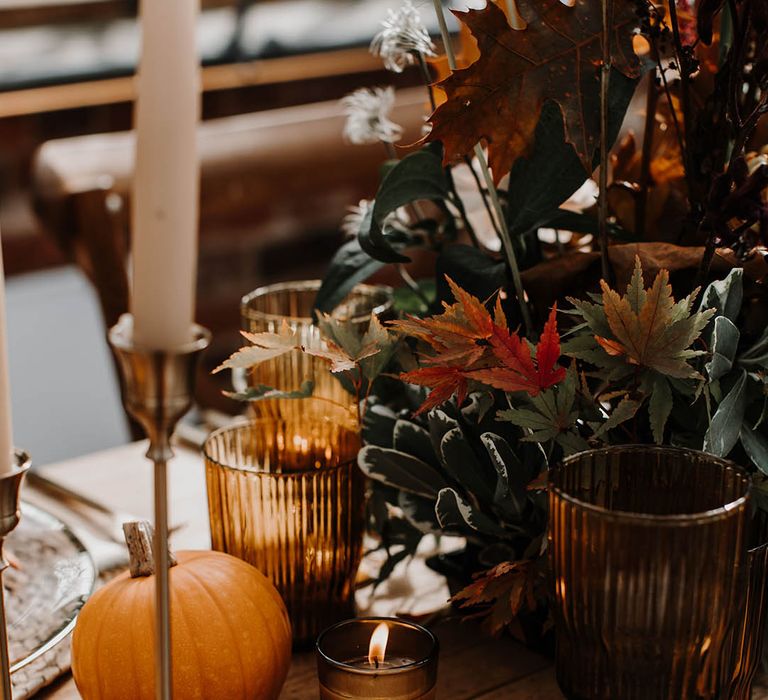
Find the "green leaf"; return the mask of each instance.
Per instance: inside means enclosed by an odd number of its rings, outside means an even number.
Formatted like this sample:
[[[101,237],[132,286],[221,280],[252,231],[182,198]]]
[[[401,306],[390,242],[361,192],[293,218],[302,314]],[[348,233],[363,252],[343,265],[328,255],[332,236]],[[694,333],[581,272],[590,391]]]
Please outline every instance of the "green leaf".
[[[576,433],[570,431],[561,433],[555,438],[555,442],[562,448],[565,456],[567,456],[581,452],[589,449],[589,445],[586,440]]]
[[[290,391],[279,390],[269,386],[260,384],[250,387],[245,392],[223,392],[226,397],[240,401],[256,402],[269,399],[303,399],[312,396],[314,388],[314,382],[310,380],[303,381],[298,390],[288,390]]]
[[[437,260],[435,269],[437,284],[437,300],[453,303],[453,296],[445,276],[449,277],[464,290],[482,300],[488,299],[501,288],[509,288],[509,280],[504,262],[496,260],[474,247],[462,244],[455,244],[444,248]]]
[[[663,444],[665,427],[673,406],[673,399],[670,385],[666,378],[660,375],[653,376],[652,391],[649,403],[649,413],[651,426],[655,442],[658,444]]]
[[[461,415],[465,420],[474,424],[479,425],[496,403],[492,394],[483,392],[473,392],[469,394],[467,403],[460,409]]]
[[[393,445],[396,450],[410,454],[435,467],[439,466],[439,461],[435,453],[429,433],[422,427],[412,422],[402,419],[398,419],[395,424],[393,434]]]
[[[427,200],[442,202],[449,197],[449,187],[446,175],[442,165],[442,145],[435,143],[407,155],[389,170],[379,188],[372,211],[370,228],[361,227],[359,238],[361,248],[373,258],[383,262],[409,262],[409,258],[400,254],[392,244],[382,227],[387,216],[402,206],[418,200]]]
[[[733,268],[725,279],[713,282],[705,289],[700,305],[700,311],[712,308],[716,309],[718,316],[723,316],[730,320],[735,322],[742,305],[743,295],[743,268]]]
[[[719,457],[724,457],[728,455],[738,441],[745,413],[746,395],[745,389],[747,380],[747,373],[742,371],[737,381],[719,405],[705,434],[703,450]]]
[[[397,336],[388,332],[382,325],[377,316],[372,314],[368,328],[363,336],[360,344],[362,349],[373,347],[379,349],[375,354],[361,359],[359,365],[364,377],[370,382],[374,381],[384,370],[389,364],[398,347],[399,343]]]
[[[610,413],[606,421],[600,425],[594,433],[594,437],[599,437],[621,424],[634,417],[642,403],[625,396],[621,400],[613,409]]]
[[[520,158],[512,165],[508,189],[508,220],[511,233],[516,234],[529,230],[547,213],[560,206],[584,183],[588,176],[572,145],[565,140],[562,114],[556,103],[550,101],[544,104],[535,132],[534,146],[530,158]],[[612,69],[609,84],[609,126],[608,143],[612,144],[615,140],[636,86],[636,81],[627,78],[618,71]]]
[[[544,214],[532,227],[532,229],[548,228],[581,233],[590,233],[597,234],[599,230],[599,222],[597,218],[587,214],[559,208]],[[633,233],[624,229],[615,222],[610,222],[608,228],[609,235],[620,240],[630,242],[639,240]]]
[[[414,456],[391,449],[369,445],[362,448],[358,455],[358,464],[360,468],[368,477],[398,489],[407,491],[426,498],[434,499],[438,491],[448,485],[438,471]]]
[[[449,531],[464,533],[469,530],[496,537],[508,537],[507,532],[482,512],[474,508],[466,501],[452,488],[445,488],[439,492],[435,508],[437,519],[442,528]]]
[[[711,337],[712,359],[704,366],[711,382],[724,376],[731,370],[736,353],[740,336],[738,328],[725,316],[717,316],[714,321],[713,329]]]
[[[557,386],[556,398],[557,416],[563,416],[570,414],[573,407],[579,383],[579,378],[575,363],[572,363],[568,369],[564,380]]]
[[[358,240],[354,239],[346,242],[338,249],[331,261],[314,302],[314,306],[317,310],[327,313],[331,313],[335,307],[342,302],[357,284],[364,281],[386,264],[373,258],[361,248]],[[396,250],[405,248],[405,244],[392,242],[392,247]]]
[[[753,346],[743,353],[738,363],[748,368],[759,368],[768,369],[768,328],[766,328],[762,335]]]
[[[375,397],[371,397],[368,402],[367,408],[363,420],[362,436],[365,443],[389,448],[393,447],[393,433],[397,420],[397,416],[394,411],[384,404],[378,403]]]
[[[504,439],[494,433],[482,433],[481,440],[486,449],[498,476],[493,498],[493,502],[507,517],[518,518],[523,514],[527,501],[525,470],[509,445]]]
[[[762,434],[755,431],[745,422],[741,425],[741,442],[747,454],[756,467],[764,474],[768,475],[768,439]]]
[[[484,466],[479,460],[459,427],[447,432],[442,439],[440,453],[444,468],[458,484],[485,501],[493,501],[494,480],[488,478]]]
[[[409,286],[404,286],[396,288],[393,293],[393,299],[395,311],[402,314],[410,314],[422,316],[428,312],[430,305],[434,302],[436,295],[436,288],[434,279],[417,279],[417,284],[421,293],[426,299],[429,304],[425,304],[421,297],[413,290]]]
[[[458,421],[452,418],[441,408],[436,408],[429,412],[428,417],[428,421],[429,431],[434,450],[437,455],[441,455],[441,444],[444,436],[451,430],[458,427]]]
[[[592,303],[578,298],[568,297],[567,299],[575,308],[575,312],[584,319],[588,327],[583,331],[590,336],[597,335],[605,337],[611,337],[612,332],[605,313],[602,303]]]
[[[533,411],[529,409],[510,409],[508,410],[502,410],[497,412],[497,419],[503,421],[509,422],[520,427],[536,431],[552,431],[552,437],[558,433],[559,429],[549,417],[543,415],[537,411]]]
[[[416,529],[425,534],[440,534],[440,528],[436,517],[434,500],[426,499],[404,491],[398,493],[398,505],[402,511],[404,516]]]

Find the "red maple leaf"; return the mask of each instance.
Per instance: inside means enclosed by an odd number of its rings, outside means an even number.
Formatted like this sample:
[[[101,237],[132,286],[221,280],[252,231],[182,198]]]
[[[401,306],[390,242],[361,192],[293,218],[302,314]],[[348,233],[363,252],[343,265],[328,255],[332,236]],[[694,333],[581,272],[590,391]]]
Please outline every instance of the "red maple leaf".
[[[466,376],[498,389],[508,392],[524,391],[534,397],[542,390],[557,384],[565,377],[566,369],[557,364],[560,354],[560,338],[557,329],[555,304],[552,309],[538,343],[535,364],[531,354],[531,350],[528,344],[516,334],[512,334],[504,328],[494,325],[494,332],[490,340],[492,351],[498,362],[497,366],[467,372]]]
[[[401,374],[400,378],[405,382],[431,388],[432,390],[428,397],[415,413],[417,415],[432,409],[450,399],[452,395],[457,394],[457,400],[460,406],[466,397],[468,385],[463,366],[448,366],[444,367],[434,366],[424,368]]]
[[[557,329],[555,306],[551,312],[540,338],[534,360],[529,346],[518,334],[509,332],[499,297],[497,296],[493,318],[482,302],[446,277],[456,300],[452,305],[444,303],[444,313],[425,319],[412,318],[402,321],[394,321],[390,325],[402,333],[427,343],[435,354],[421,356],[422,368],[399,375],[403,381],[432,389],[431,393],[416,413],[420,414],[441,404],[456,394],[460,406],[468,393],[468,380],[474,380],[504,391],[525,391],[534,396],[542,390],[554,385],[565,377],[566,370],[557,364],[560,354],[560,339]]]

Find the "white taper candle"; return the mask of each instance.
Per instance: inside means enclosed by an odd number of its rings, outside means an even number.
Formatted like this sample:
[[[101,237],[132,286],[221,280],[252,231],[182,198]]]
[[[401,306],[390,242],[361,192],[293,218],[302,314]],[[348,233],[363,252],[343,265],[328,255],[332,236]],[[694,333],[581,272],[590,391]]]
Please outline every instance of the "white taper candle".
[[[14,472],[12,457],[13,451],[10,386],[7,334],[4,267],[1,246],[0,249],[0,477]]]
[[[142,0],[141,7],[142,49],[137,79],[137,99],[135,111],[136,153],[132,207],[132,251],[133,281],[131,309],[134,316],[134,338],[136,343],[149,349],[168,350],[190,341],[194,316],[199,204],[199,166],[197,148],[197,128],[200,112],[200,74],[195,32],[200,0]]]

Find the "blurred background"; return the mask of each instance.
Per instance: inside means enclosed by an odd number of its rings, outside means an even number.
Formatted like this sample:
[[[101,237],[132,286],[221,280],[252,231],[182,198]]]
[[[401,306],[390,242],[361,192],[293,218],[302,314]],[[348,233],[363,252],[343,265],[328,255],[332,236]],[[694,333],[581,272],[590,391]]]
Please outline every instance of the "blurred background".
[[[128,202],[133,156],[132,136],[133,81],[140,41],[136,0],[1,0],[0,5],[0,227],[7,280],[9,337],[15,442],[33,451],[36,463],[42,464],[127,442],[132,436],[119,401],[119,387],[104,332],[127,307]],[[257,286],[278,280],[319,277],[342,238],[338,225],[349,206],[374,194],[383,153],[380,146],[351,146],[342,140],[343,119],[338,99],[357,87],[394,83],[401,88],[393,118],[406,126],[405,144],[418,139],[426,95],[416,69],[397,75],[383,71],[380,60],[368,54],[368,44],[395,0],[203,0],[198,32],[203,84],[201,142],[202,172],[198,320],[213,330],[215,339],[200,382],[201,405],[231,412],[241,407],[228,404],[207,371],[238,345],[239,297]],[[420,8],[427,28],[437,34],[431,3]]]

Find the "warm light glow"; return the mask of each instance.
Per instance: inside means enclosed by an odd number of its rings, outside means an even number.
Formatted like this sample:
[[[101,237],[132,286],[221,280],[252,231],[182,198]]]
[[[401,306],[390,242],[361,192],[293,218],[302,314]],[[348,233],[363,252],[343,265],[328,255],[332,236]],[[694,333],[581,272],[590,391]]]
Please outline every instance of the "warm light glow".
[[[389,634],[388,626],[386,622],[381,622],[375,629],[371,637],[368,656],[368,660],[371,665],[377,666],[384,661]]]
[[[632,42],[634,51],[636,55],[640,57],[648,55],[650,52],[650,44],[646,38],[636,33],[632,38]]]

